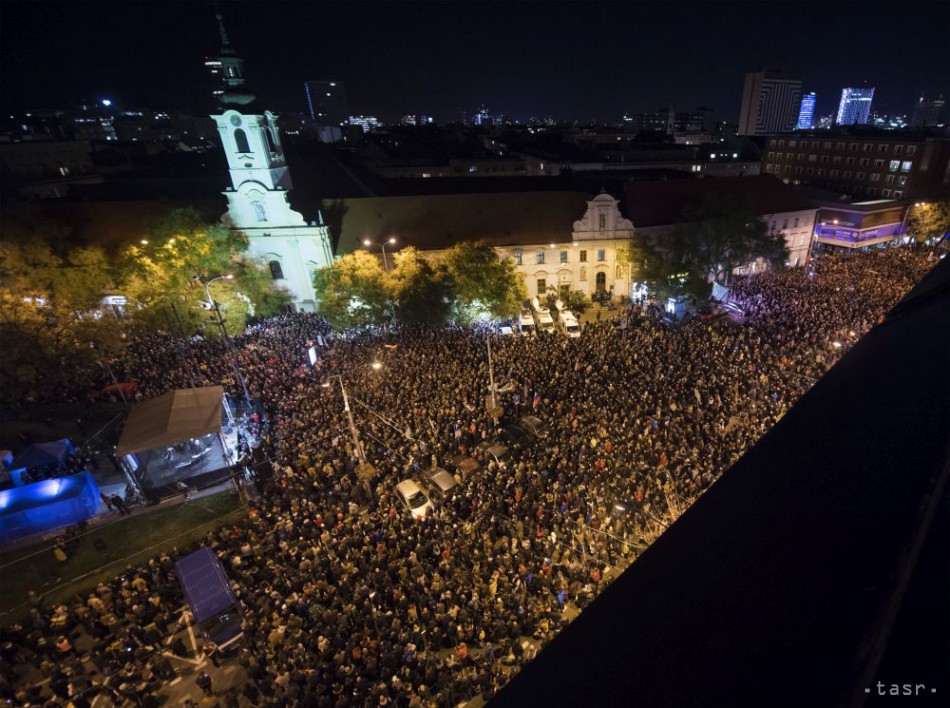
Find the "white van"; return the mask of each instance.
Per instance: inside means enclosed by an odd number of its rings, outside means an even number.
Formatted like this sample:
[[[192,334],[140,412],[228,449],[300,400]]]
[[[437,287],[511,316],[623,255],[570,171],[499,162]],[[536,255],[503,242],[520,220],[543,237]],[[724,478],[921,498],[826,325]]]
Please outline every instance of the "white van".
[[[560,314],[559,322],[562,330],[569,338],[579,338],[581,335],[581,329],[577,320],[574,314],[568,310],[563,310]]]
[[[535,312],[535,319],[538,330],[550,333],[555,332],[555,326],[554,321],[548,308],[540,304],[539,300],[536,296],[531,303]]]
[[[529,336],[534,333],[536,327],[534,318],[531,312],[526,310],[523,310],[520,315],[519,320],[519,327],[521,335],[525,336]]]

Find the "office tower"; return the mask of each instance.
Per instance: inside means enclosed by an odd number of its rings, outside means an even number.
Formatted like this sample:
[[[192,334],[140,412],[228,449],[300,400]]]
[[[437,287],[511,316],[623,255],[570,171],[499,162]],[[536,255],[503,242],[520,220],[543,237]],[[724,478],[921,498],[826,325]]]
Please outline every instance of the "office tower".
[[[875,89],[871,87],[864,87],[860,88],[843,88],[837,115],[837,125],[867,124]]]
[[[797,76],[767,71],[746,73],[739,120],[738,135],[763,135],[791,131],[796,124],[801,101],[801,81]]]
[[[810,92],[803,95],[797,121],[796,130],[810,130],[813,126],[815,106],[816,104],[816,92]]]
[[[932,127],[940,125],[945,101],[941,95],[929,100],[926,96],[921,96],[915,106],[911,122],[911,127]]]
[[[350,115],[346,96],[344,83],[340,81],[305,81],[305,87],[306,97],[311,120],[319,125],[338,126],[345,125]]]

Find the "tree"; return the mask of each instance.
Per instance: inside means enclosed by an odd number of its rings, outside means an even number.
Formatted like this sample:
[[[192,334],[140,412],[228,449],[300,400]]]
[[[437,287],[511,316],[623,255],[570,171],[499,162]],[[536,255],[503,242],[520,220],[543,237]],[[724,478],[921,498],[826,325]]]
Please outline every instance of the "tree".
[[[554,285],[547,286],[546,303],[550,310],[555,311],[557,301],[560,300],[565,309],[578,316],[582,315],[590,305],[590,300],[584,292],[572,289],[568,290],[564,293],[560,292]]]
[[[75,248],[60,256],[45,242],[35,239],[21,242],[0,241],[0,335],[4,343],[4,356],[0,358],[0,384],[9,396],[26,400],[37,394],[49,397],[69,383],[64,378],[66,364],[92,381],[96,357],[115,351],[120,346],[122,326],[115,318],[103,313],[100,303],[111,282],[111,272],[105,255],[99,248]]]
[[[483,242],[462,242],[450,248],[444,257],[443,263],[456,285],[458,295],[456,316],[463,321],[471,321],[487,313],[494,318],[504,318],[516,316],[526,295],[524,283],[511,258],[501,259],[490,244]]]
[[[127,247],[119,266],[120,289],[132,302],[131,311],[140,324],[152,328],[164,327],[172,306],[188,330],[203,328],[210,333],[216,332],[206,308],[207,295],[201,283],[223,274],[234,274],[234,279],[217,281],[210,292],[226,315],[226,326],[232,334],[243,330],[248,316],[266,316],[278,312],[289,300],[289,294],[275,286],[262,266],[246,256],[248,241],[245,235],[218,224],[207,224],[195,208],[176,209],[154,224],[143,242]]]
[[[359,326],[381,324],[392,317],[390,290],[385,274],[377,258],[365,251],[359,250],[337,259],[329,266],[317,270],[314,274],[314,286],[322,315],[335,327],[341,329]]]
[[[918,243],[928,242],[932,239],[942,239],[950,230],[950,195],[945,194],[942,198],[932,202],[919,203],[908,207],[910,211],[907,223],[907,232],[911,234]]]
[[[771,231],[747,204],[728,196],[713,194],[684,208],[680,222],[666,234],[651,237],[635,236],[626,249],[626,258],[633,270],[635,278],[645,281],[655,291],[662,295],[675,295],[689,292],[704,297],[708,295],[710,278],[727,284],[734,270],[760,258],[773,267],[783,267],[790,256],[783,236],[779,231]]]
[[[444,324],[450,317],[456,304],[456,290],[454,281],[444,265],[434,266],[413,247],[407,247],[394,254],[394,267],[390,275],[389,284],[395,300],[398,304],[398,317],[401,322],[434,325]]]

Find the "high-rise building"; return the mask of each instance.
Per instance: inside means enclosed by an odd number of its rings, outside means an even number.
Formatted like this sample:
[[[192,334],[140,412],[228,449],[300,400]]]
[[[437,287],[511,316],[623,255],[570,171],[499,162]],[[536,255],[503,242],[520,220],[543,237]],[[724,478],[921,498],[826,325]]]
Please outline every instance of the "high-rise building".
[[[223,23],[222,15],[219,13],[215,15],[218,21],[221,44],[221,49],[218,56],[206,59],[204,64],[212,79],[212,91],[215,98],[219,100],[224,93],[231,93],[233,99],[243,96],[242,89],[245,83],[243,58],[237,56],[235,51],[230,45]],[[240,104],[240,100],[232,100],[230,102]],[[248,102],[254,98],[249,97]]]
[[[798,130],[810,130],[813,126],[816,101],[816,92],[810,92],[803,95],[799,112],[796,128]]]
[[[766,71],[746,73],[739,119],[738,135],[765,135],[791,131],[796,125],[801,103],[801,79],[793,75]]]
[[[308,108],[312,121],[321,125],[340,126],[345,125],[350,114],[346,96],[344,83],[340,81],[318,81],[313,80],[304,82]]]
[[[926,96],[921,96],[915,106],[911,122],[911,127],[931,127],[940,125],[945,102],[942,95],[929,100]]]
[[[837,115],[836,125],[867,124],[869,116],[875,88],[871,87],[862,87],[858,88],[843,88]]]
[[[361,127],[361,128],[364,133],[371,132],[379,128],[381,124],[376,116],[350,116],[348,119],[349,124]]]

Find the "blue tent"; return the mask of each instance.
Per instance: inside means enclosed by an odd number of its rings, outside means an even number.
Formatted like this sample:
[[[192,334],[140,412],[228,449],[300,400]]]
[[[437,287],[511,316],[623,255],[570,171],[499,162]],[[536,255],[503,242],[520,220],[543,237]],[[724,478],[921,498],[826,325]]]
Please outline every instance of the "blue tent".
[[[7,542],[30,535],[49,531],[77,523],[96,515],[100,501],[98,488],[90,472],[83,472],[69,476],[49,479],[23,486],[0,491],[0,542]]]
[[[33,444],[21,451],[14,459],[10,466],[13,469],[37,467],[53,464],[64,464],[69,454],[76,448],[68,438],[49,442]]]

